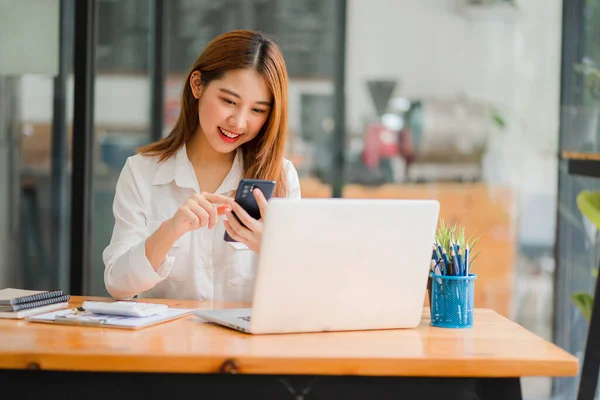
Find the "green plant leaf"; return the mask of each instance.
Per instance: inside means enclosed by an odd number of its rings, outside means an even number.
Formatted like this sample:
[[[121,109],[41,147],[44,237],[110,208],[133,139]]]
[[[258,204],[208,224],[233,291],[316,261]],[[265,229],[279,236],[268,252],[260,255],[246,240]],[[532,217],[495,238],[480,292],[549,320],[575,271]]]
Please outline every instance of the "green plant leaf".
[[[503,129],[506,128],[506,123],[504,119],[498,110],[494,107],[491,110],[491,116],[493,121],[497,124],[499,128]]]
[[[467,244],[469,247],[469,270],[474,266],[474,261],[481,250],[476,247],[482,235],[475,237],[473,233],[467,240],[465,233],[466,229],[464,226],[456,224],[452,225],[446,223],[443,218],[440,218],[436,232],[435,237],[436,242],[440,244],[445,251],[450,262],[452,262],[451,242],[460,244],[463,254]]]
[[[591,315],[593,302],[593,298],[590,294],[583,292],[576,292],[571,295],[571,298],[576,307],[579,309],[583,317],[589,322]]]
[[[470,257],[469,265],[470,265],[469,269],[470,271],[473,270],[474,264],[474,262],[478,255],[480,254],[481,250],[482,249],[479,249],[475,251],[472,257]]]
[[[576,199],[578,208],[581,213],[591,222],[595,225],[597,229],[600,229],[600,192],[594,191],[584,190],[578,194]]]

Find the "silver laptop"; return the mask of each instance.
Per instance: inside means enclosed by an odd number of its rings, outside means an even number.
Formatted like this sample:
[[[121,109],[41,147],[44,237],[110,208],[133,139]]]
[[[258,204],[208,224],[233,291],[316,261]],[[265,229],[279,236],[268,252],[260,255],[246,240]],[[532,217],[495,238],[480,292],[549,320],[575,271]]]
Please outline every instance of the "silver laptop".
[[[196,310],[196,316],[234,329],[253,334],[412,328],[420,323],[436,226],[439,212],[439,203],[434,200],[387,200],[331,199],[272,199],[269,205],[258,263],[258,272],[251,309]]]

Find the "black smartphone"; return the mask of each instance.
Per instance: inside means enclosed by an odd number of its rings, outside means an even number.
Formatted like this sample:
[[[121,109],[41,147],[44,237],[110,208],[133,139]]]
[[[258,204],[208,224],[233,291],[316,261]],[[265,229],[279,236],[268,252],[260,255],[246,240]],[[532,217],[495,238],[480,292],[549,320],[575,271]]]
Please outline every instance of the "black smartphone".
[[[239,183],[235,198],[235,200],[251,217],[257,220],[261,218],[259,207],[254,196],[253,191],[256,188],[260,189],[266,199],[269,200],[273,195],[276,183],[276,181],[251,179],[242,179]],[[226,231],[224,237],[225,241],[232,242],[236,242]],[[245,226],[238,218],[232,210],[232,215],[244,226]]]

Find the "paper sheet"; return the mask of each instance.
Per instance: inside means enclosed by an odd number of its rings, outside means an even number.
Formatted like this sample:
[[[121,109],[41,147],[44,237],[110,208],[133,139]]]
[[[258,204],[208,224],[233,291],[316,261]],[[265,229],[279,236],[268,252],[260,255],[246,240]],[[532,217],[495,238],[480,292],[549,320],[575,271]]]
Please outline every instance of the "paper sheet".
[[[88,312],[79,312],[74,309],[62,310],[38,315],[27,318],[28,321],[35,322],[41,322],[63,324],[82,326],[93,326],[135,329],[152,325],[177,318],[193,312],[193,309],[185,309],[169,308],[160,314],[146,317],[118,316],[114,315],[96,314]]]

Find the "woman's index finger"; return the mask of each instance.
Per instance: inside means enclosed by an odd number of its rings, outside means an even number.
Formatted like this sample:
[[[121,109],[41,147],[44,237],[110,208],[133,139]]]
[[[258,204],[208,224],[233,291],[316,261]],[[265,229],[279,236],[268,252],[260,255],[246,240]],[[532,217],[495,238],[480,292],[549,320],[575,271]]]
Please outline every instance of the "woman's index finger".
[[[206,199],[212,203],[217,204],[221,204],[230,206],[232,204],[233,200],[232,198],[217,194],[213,193],[205,193],[204,195]]]

